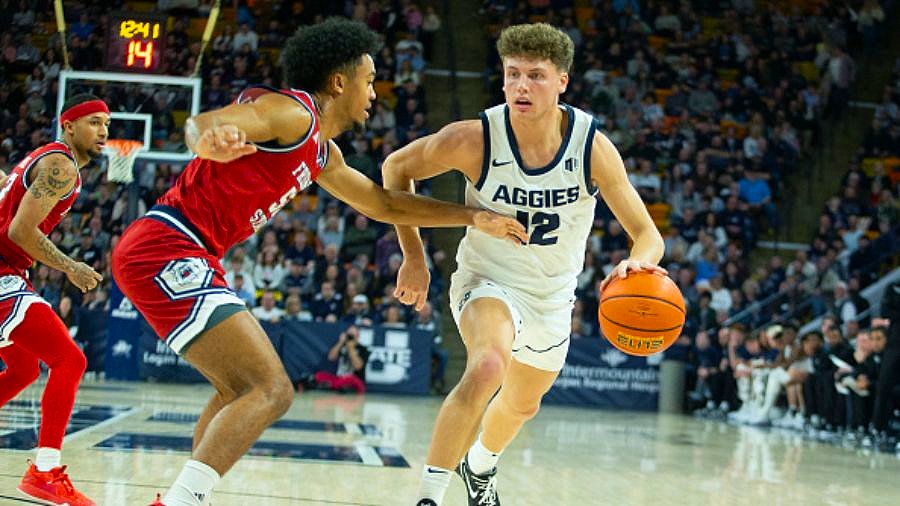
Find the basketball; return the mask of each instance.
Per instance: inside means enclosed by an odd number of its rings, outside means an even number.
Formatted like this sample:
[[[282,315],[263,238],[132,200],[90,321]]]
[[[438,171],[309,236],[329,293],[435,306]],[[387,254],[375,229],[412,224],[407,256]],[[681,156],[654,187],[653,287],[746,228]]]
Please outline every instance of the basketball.
[[[685,302],[679,289],[668,276],[652,272],[630,272],[625,279],[616,278],[602,291],[598,317],[603,335],[619,350],[631,355],[645,356],[666,350],[679,336],[685,321]]]

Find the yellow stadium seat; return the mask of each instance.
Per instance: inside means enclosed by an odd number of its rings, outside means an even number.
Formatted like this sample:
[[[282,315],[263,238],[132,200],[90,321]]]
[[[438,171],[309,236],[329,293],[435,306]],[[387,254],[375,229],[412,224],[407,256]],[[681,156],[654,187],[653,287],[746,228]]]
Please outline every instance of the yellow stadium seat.
[[[583,7],[575,7],[575,13],[576,19],[582,29],[584,29],[583,26],[586,25],[587,21],[591,19],[595,16],[595,9],[591,6],[585,6]]]
[[[378,100],[386,100],[392,109],[396,106],[397,98],[393,90],[395,84],[391,81],[380,80],[373,83],[373,84]]]
[[[671,206],[664,202],[657,202],[659,203],[654,203],[647,206],[648,211],[655,224],[658,228],[663,228],[667,229],[669,224],[669,215],[671,210]]]
[[[656,102],[661,105],[664,105],[665,101],[673,92],[671,89],[656,89],[655,92]]]
[[[648,42],[651,47],[658,50],[665,49],[669,41],[669,39],[665,37],[660,36],[650,35],[648,38]]]
[[[721,68],[716,70],[717,75],[720,80],[733,81],[731,82],[737,81],[738,75],[738,69],[733,69]]]
[[[799,70],[801,75],[807,80],[813,82],[819,82],[819,71],[814,62],[810,61],[804,61],[799,63]]]
[[[873,158],[869,157],[871,158],[866,158],[862,160],[861,167],[865,174],[871,178],[874,174],[874,168],[876,164],[884,161],[879,158]]]
[[[180,128],[184,125],[189,114],[189,111],[185,110],[172,110],[172,116],[176,126]]]

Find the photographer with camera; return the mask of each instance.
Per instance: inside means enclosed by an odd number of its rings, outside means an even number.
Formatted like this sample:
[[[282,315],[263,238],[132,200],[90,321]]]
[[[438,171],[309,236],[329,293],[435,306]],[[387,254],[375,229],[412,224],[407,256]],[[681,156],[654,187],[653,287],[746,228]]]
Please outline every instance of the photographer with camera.
[[[342,392],[354,390],[358,393],[365,393],[365,370],[370,353],[367,347],[359,343],[359,327],[352,325],[341,333],[337,342],[330,350],[328,354],[328,362],[337,362],[336,374],[326,371],[316,372],[314,376],[316,386]]]

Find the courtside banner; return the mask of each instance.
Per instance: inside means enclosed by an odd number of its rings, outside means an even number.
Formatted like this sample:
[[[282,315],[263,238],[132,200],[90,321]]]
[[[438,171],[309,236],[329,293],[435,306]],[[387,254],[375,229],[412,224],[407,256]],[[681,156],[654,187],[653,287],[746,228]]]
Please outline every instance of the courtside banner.
[[[107,379],[124,380],[139,380],[139,362],[141,355],[141,348],[140,333],[142,318],[137,310],[119,289],[114,279],[112,279],[109,295],[109,314],[107,322],[107,340],[104,367]]]
[[[658,402],[659,380],[659,356],[643,357],[630,356],[618,350],[601,337],[577,339],[571,342],[565,365],[553,386],[544,398],[544,402],[590,407],[635,410],[656,410]]]
[[[385,393],[428,394],[430,381],[432,336],[425,332],[403,328],[376,327],[360,327],[360,343],[369,349],[370,355],[366,371],[366,381],[367,391]],[[287,321],[279,324],[265,326],[270,335],[274,327],[280,327],[280,334],[273,341],[292,380],[319,370],[335,371],[335,364],[327,361],[326,357],[329,350],[337,341],[341,332],[346,329],[347,324]]]

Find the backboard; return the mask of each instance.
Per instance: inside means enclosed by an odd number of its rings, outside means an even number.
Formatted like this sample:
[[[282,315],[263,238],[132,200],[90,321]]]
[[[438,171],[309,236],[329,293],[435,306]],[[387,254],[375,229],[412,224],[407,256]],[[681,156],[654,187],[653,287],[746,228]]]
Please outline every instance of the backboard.
[[[57,118],[64,102],[75,94],[89,92],[105,100],[111,111],[111,122],[109,138],[136,140],[143,142],[146,149],[138,155],[139,159],[166,162],[186,162],[194,156],[183,143],[183,127],[187,117],[200,113],[201,83],[200,78],[126,73],[74,71],[61,71],[57,104]]]

